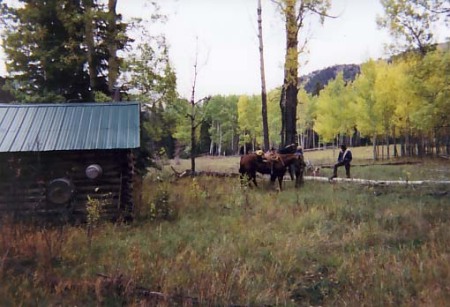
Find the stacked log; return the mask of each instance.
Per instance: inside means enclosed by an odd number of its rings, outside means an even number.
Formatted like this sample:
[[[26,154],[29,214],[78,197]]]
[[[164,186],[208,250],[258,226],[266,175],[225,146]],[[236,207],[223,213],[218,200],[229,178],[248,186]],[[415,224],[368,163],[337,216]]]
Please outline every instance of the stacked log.
[[[5,162],[0,164],[0,213],[21,217],[26,216],[40,216],[54,218],[55,216],[79,222],[85,222],[87,215],[86,206],[89,198],[99,200],[102,206],[101,213],[103,219],[115,220],[130,215],[133,207],[131,198],[134,161],[129,150],[97,150],[95,151],[73,151],[26,153],[5,153],[0,157],[0,161]],[[49,182],[58,178],[65,178],[73,184],[75,192],[68,203],[60,204],[51,203],[47,196]],[[101,166],[103,172],[99,178],[93,179],[88,178],[85,172],[87,166],[97,164]]]

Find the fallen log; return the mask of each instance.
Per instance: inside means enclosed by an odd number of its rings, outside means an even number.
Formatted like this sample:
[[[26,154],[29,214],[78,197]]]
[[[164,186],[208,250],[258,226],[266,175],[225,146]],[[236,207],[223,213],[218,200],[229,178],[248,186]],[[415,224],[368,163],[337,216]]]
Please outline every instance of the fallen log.
[[[237,173],[222,172],[210,171],[196,171],[194,175],[195,176],[207,176],[224,178],[227,177],[237,177],[240,175]],[[174,174],[177,178],[181,178],[188,177],[192,176],[192,170],[189,169],[182,172],[180,172],[176,171],[171,165],[172,171],[173,169]]]
[[[399,162],[394,162],[376,163],[356,164],[351,164],[352,167],[359,167],[378,166],[390,166],[407,165],[411,165],[422,164],[422,162],[418,161],[397,161]],[[325,168],[333,168],[334,166],[335,165],[331,165],[327,164],[328,165],[317,165],[318,167]]]
[[[419,180],[415,181],[407,180],[372,180],[368,179],[348,178],[335,178],[330,180],[328,177],[323,177],[305,176],[304,179],[306,180],[326,182],[351,183],[356,183],[368,185],[387,185],[385,186],[392,185],[425,185],[430,184],[435,185],[439,184],[446,185],[450,185],[450,180]]]
[[[304,180],[307,181],[331,182],[336,183],[356,183],[366,185],[376,185],[380,186],[399,185],[440,185],[438,184],[446,185],[450,185],[450,180],[377,180],[354,178],[335,178],[331,180],[327,177],[319,176],[304,176]],[[240,173],[229,173],[209,171],[199,171],[195,173],[195,176],[208,176],[224,178],[235,178],[239,177]],[[181,178],[189,176],[192,174],[191,170],[187,170],[183,172],[179,172],[172,168],[177,178]],[[284,181],[291,181],[290,177],[286,174]],[[265,176],[258,173],[257,176],[261,178]]]

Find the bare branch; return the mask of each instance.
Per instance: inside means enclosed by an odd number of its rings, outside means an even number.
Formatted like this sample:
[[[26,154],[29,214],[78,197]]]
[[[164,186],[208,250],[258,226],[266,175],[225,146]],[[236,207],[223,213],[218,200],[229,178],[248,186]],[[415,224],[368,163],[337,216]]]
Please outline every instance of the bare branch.
[[[308,5],[306,6],[308,10],[322,17],[329,18],[337,18],[340,16],[335,16],[327,14],[326,12],[322,12],[317,10],[311,5]]]
[[[285,10],[284,9],[281,3],[281,2],[275,0],[271,0],[271,2],[278,6],[281,11]]]

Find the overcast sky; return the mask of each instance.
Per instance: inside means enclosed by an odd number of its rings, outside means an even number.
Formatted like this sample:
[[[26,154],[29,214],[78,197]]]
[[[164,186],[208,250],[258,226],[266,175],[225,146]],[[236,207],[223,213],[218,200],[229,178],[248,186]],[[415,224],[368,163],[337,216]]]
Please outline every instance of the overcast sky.
[[[182,97],[189,98],[192,89],[195,57],[197,53],[199,68],[196,89],[196,100],[208,95],[223,94],[259,94],[261,88],[257,31],[256,0],[159,0],[159,4],[169,19],[164,28],[170,47],[170,57],[178,77],[178,91]],[[324,24],[312,23],[306,33],[301,33],[301,38],[307,35],[310,39],[308,45],[309,52],[300,56],[300,75],[336,64],[359,64],[371,58],[375,59],[386,56],[383,45],[391,40],[386,31],[377,29],[375,16],[383,14],[381,5],[378,0],[332,0],[331,14],[339,17],[325,20]],[[285,46],[285,34],[283,21],[271,0],[262,0],[263,8],[263,26],[266,81],[268,91],[282,84],[283,77],[283,69]],[[118,0],[118,12],[123,14],[125,18],[136,17],[148,18],[152,11],[144,0]],[[444,41],[450,34],[449,28],[440,28],[437,37],[438,41]],[[0,53],[0,74],[4,75],[4,55]]]
[[[261,86],[257,32],[257,16],[256,12],[257,0],[166,0],[158,1],[169,18],[165,31],[170,45],[170,56],[178,77],[178,91],[182,97],[190,98],[193,81],[193,67],[197,49],[200,70],[198,74],[196,88],[196,98],[217,94],[259,94]],[[378,0],[332,0],[332,7],[330,13],[338,18],[325,20],[324,25],[314,22],[306,33],[300,33],[300,40],[305,34],[310,38],[308,46],[309,52],[300,57],[300,75],[336,64],[359,64],[371,58],[375,59],[386,56],[383,46],[391,40],[386,30],[378,30],[376,23],[376,17],[383,14],[383,9]],[[263,10],[263,30],[266,79],[267,89],[270,90],[282,84],[285,47],[285,33],[283,20],[271,0],[262,0]],[[119,1],[120,9],[125,15],[139,15],[145,17],[146,10],[141,1],[137,0]],[[446,37],[438,37],[442,42]],[[450,32],[446,29],[448,37]]]

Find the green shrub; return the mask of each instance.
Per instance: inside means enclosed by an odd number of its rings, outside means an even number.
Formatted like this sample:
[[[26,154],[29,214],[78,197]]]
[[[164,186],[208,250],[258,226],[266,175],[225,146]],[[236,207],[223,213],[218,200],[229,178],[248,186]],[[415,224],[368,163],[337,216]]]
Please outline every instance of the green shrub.
[[[163,182],[158,185],[156,193],[153,198],[149,205],[149,215],[148,217],[152,220],[175,220],[178,214],[176,206],[170,199],[169,184]]]

